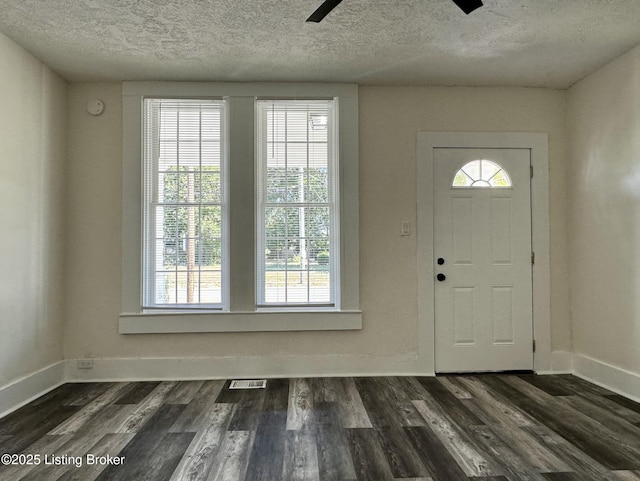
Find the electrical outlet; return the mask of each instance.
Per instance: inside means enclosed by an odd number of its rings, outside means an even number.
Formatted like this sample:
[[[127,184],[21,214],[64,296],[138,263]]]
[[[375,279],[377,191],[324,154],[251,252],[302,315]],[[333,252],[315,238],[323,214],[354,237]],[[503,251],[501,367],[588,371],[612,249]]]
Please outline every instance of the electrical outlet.
[[[401,225],[400,234],[402,236],[409,236],[411,233],[411,222],[409,221],[401,221]]]
[[[94,360],[91,358],[85,358],[83,359],[78,359],[77,362],[77,368],[80,369],[92,369],[94,366]]]

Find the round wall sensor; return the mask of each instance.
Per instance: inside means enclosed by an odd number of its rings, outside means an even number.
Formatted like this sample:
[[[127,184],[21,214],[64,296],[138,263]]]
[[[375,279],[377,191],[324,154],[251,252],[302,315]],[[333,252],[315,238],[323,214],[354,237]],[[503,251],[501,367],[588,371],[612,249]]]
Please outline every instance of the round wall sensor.
[[[87,104],[87,110],[89,114],[96,116],[102,114],[104,110],[104,104],[101,100],[97,99],[91,99]]]

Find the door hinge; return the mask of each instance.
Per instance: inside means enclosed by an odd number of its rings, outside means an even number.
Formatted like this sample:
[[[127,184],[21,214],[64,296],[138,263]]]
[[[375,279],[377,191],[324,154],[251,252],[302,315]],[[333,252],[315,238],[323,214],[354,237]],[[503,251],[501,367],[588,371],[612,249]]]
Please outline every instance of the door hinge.
[[[532,165],[530,165],[530,178],[533,178],[534,174],[534,169]]]
[[[536,351],[536,343],[535,338],[532,342],[532,349],[535,354]]]
[[[531,264],[534,265],[535,263],[535,254],[533,251],[531,254]]]

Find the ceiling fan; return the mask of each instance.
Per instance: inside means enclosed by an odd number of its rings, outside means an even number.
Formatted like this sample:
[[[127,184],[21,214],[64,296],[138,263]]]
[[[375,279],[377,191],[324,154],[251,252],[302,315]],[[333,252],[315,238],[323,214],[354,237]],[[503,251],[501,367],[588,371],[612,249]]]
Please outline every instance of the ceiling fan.
[[[325,0],[320,6],[306,21],[309,22],[313,22],[317,23],[323,20],[342,0]],[[466,15],[483,5],[482,0],[452,0]]]

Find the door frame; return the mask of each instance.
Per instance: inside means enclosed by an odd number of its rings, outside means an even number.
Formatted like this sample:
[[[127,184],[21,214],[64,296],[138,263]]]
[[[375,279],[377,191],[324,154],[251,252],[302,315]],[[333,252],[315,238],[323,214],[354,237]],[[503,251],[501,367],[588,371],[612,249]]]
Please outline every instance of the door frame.
[[[535,254],[535,262],[532,268],[533,332],[536,348],[534,355],[534,371],[538,373],[551,371],[550,287],[549,189],[548,158],[548,135],[543,133],[476,132],[417,132],[417,218],[416,222],[417,246],[418,318],[418,354],[421,371],[428,375],[435,375],[435,303],[434,234],[434,148],[492,148],[529,149],[534,174],[531,183],[532,250]]]

